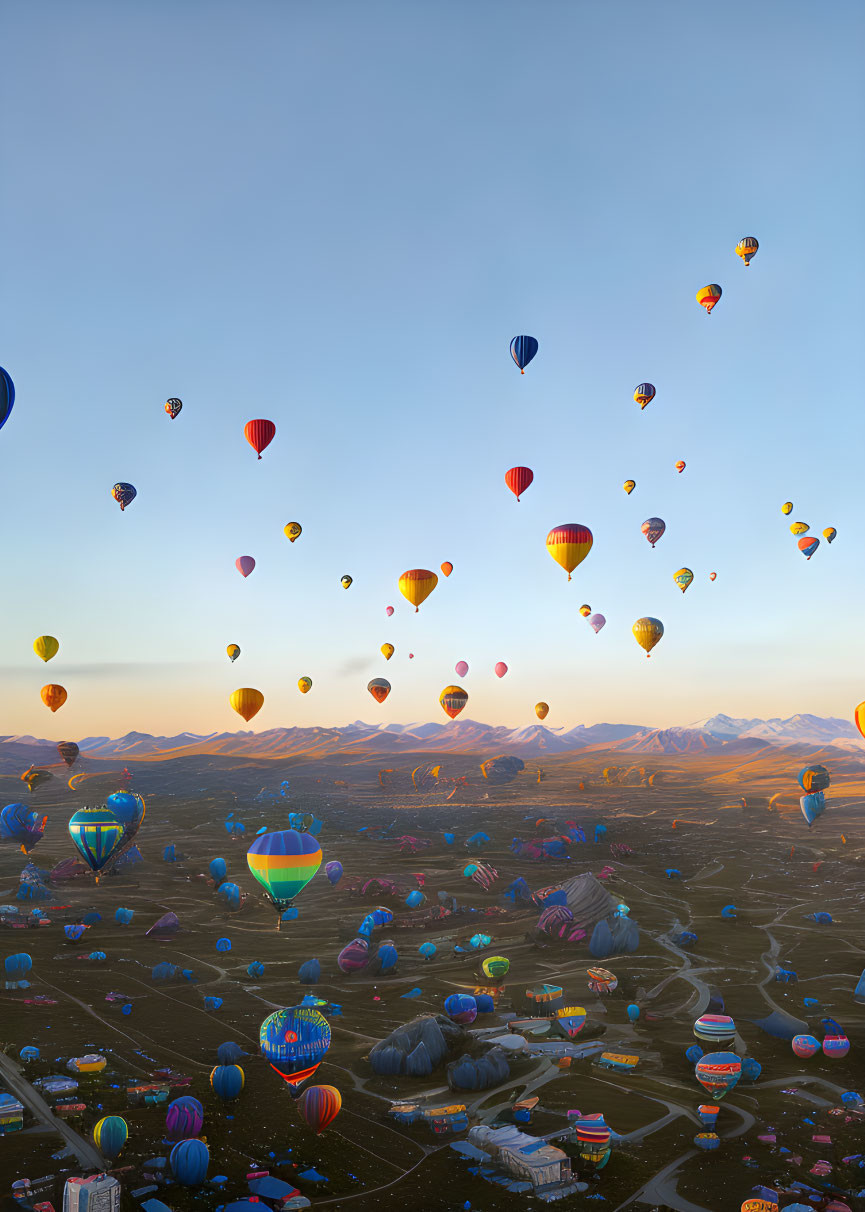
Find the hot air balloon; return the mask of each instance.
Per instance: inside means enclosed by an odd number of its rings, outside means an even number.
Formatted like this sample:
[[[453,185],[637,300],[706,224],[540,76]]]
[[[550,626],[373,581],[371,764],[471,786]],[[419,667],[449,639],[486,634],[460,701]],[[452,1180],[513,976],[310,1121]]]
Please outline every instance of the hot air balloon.
[[[306,886],[316,873],[322,861],[321,847],[311,834],[289,829],[260,835],[254,840],[247,853],[247,862],[251,872],[265,890],[274,907],[281,913],[292,905],[295,898]]]
[[[660,620],[647,616],[637,620],[632,629],[634,636],[640,646],[646,651],[648,658],[652,650],[662,637],[664,633],[664,627]]]
[[[520,335],[513,338],[510,343],[510,352],[514,361],[523,374],[525,368],[537,354],[539,346],[538,342],[533,336]]]
[[[854,722],[863,739],[865,739],[865,700],[854,709]]]
[[[120,504],[121,511],[134,500],[137,495],[137,491],[133,485],[125,482],[116,482],[112,490],[112,495],[116,501]]]
[[[342,1103],[340,1092],[335,1087],[328,1085],[308,1087],[301,1095],[298,1101],[298,1108],[301,1118],[316,1134],[320,1134],[338,1116]]]
[[[234,1063],[229,1065],[218,1065],[211,1071],[210,1078],[211,1087],[221,1100],[227,1102],[232,1101],[238,1097],[245,1084],[244,1070]]]
[[[694,575],[690,569],[686,568],[680,568],[674,575],[674,581],[681,590],[684,593],[693,581]]]
[[[108,796],[106,806],[127,830],[132,826],[138,827],[144,817],[146,809],[144,800],[137,793],[127,792],[115,792]]]
[[[394,613],[394,608],[391,606],[386,606],[385,611],[387,617],[391,617]]]
[[[111,860],[124,835],[124,825],[111,810],[104,806],[84,807],[73,814],[68,824],[68,830],[74,844],[91,871],[97,876]]]
[[[819,539],[812,536],[806,536],[799,539],[797,544],[799,549],[808,561],[816,551],[819,545]]]
[[[661,519],[656,517],[652,517],[642,522],[641,531],[653,548],[665,532],[666,527],[665,522]]]
[[[100,1119],[93,1128],[93,1140],[99,1150],[108,1158],[113,1160],[119,1155],[128,1139],[128,1126],[125,1120],[120,1116],[112,1115]]]
[[[226,651],[231,662],[234,663],[241,653],[240,647],[236,644],[228,644]]]
[[[810,529],[809,524],[802,522],[795,522],[790,525],[790,533],[796,537],[805,534]]]
[[[623,487],[626,495],[630,495],[636,487],[636,483],[633,479],[629,479],[624,482]]]
[[[63,706],[68,697],[66,689],[62,686],[57,684],[46,684],[41,691],[41,697],[44,704],[54,713]]]
[[[488,980],[498,981],[502,980],[508,973],[510,966],[510,962],[508,958],[503,956],[491,956],[484,959],[481,966],[483,974]]]
[[[314,1073],[327,1053],[331,1043],[331,1031],[328,1022],[314,1006],[296,1006],[275,1012],[263,1021],[260,1028],[260,1045],[262,1053],[273,1069],[292,1087],[297,1087]]]
[[[262,451],[267,448],[275,436],[276,430],[275,424],[271,421],[263,419],[255,419],[248,422],[243,430],[246,439],[256,452],[260,461],[262,455]]]
[[[439,702],[445,712],[451,719],[455,719],[463,710],[468,700],[468,694],[459,686],[449,685],[441,693]]]
[[[305,676],[299,679],[298,684],[298,688],[302,694],[307,694],[313,685],[312,681],[309,677]]]
[[[823,1054],[832,1059],[840,1059],[847,1055],[850,1049],[850,1040],[836,1021],[830,1018],[823,1018],[821,1022],[826,1032],[822,1045]]]
[[[461,660],[456,663],[455,667],[455,671],[460,678],[465,677],[469,670],[469,666],[466,662]]]
[[[638,385],[635,389],[633,399],[639,404],[642,410],[652,401],[656,394],[656,390],[653,384],[645,382]]]
[[[834,540],[837,534],[835,527],[828,527],[822,531],[822,535],[830,545]]]
[[[675,463],[675,468],[680,474],[685,470],[686,464],[683,460],[680,460]]]
[[[15,396],[15,391],[14,384],[10,376],[6,370],[0,367],[0,430],[3,427],[9,418],[14,404]]]
[[[797,1057],[801,1059],[808,1059],[820,1051],[821,1046],[819,1041],[812,1035],[805,1034],[795,1036],[791,1042],[792,1050]]]
[[[540,720],[544,720],[548,714],[550,709],[548,703],[541,701],[536,704],[534,709],[537,716]]]
[[[22,852],[27,853],[43,838],[48,819],[47,815],[28,809],[23,803],[9,803],[0,810],[0,840],[14,841],[20,845]]]
[[[255,559],[248,555],[237,557],[235,564],[236,568],[244,578],[248,577],[254,569],[256,565]]]
[[[371,680],[368,684],[367,689],[372,696],[379,704],[383,703],[391,692],[391,684],[385,679],[377,678]]]
[[[831,785],[831,775],[824,765],[811,765],[802,769],[797,776],[798,781],[803,790],[809,793],[825,791]]]
[[[182,1096],[175,1099],[169,1104],[166,1114],[166,1135],[169,1140],[176,1141],[197,1137],[201,1131],[204,1119],[204,1109],[202,1103],[196,1098],[192,1096]]]
[[[386,643],[382,645],[380,650],[384,656],[386,660],[390,660],[395,650],[393,645],[389,643]]]
[[[583,604],[579,609],[580,615],[585,618],[588,618],[591,613],[591,607],[587,604]]]
[[[783,515],[788,515],[792,512],[793,506],[793,502],[787,501],[781,506]]]
[[[605,625],[606,621],[605,616],[599,613],[596,613],[589,617],[588,622],[597,635]]]
[[[302,534],[302,526],[297,522],[289,522],[284,528],[284,533],[293,544],[297,538]]]
[[[182,1185],[190,1187],[200,1186],[206,1179],[210,1160],[209,1149],[205,1142],[197,1138],[181,1140],[173,1147],[169,1156],[169,1164],[172,1175]]]
[[[694,1035],[697,1040],[724,1048],[732,1044],[736,1034],[736,1028],[734,1020],[727,1014],[704,1014],[695,1021],[693,1028]]]
[[[533,472],[530,468],[523,466],[515,466],[506,471],[505,476],[505,481],[507,486],[517,498],[518,503],[522,494],[526,491],[533,481],[534,476]]]
[[[722,295],[722,288],[717,284],[710,284],[698,290],[696,297],[697,302],[706,309],[706,313],[710,314]]]
[[[332,860],[325,865],[325,874],[331,886],[335,886],[341,878],[343,873],[343,865],[337,860]]]
[[[344,589],[348,589],[353,583],[353,578],[348,574],[344,574],[340,579],[340,583]]]
[[[55,656],[59,650],[59,641],[53,636],[44,635],[38,637],[33,643],[33,649],[37,656],[45,662],[47,662]]]
[[[710,581],[714,582],[717,578],[717,573],[713,571],[713,572],[710,573]]]
[[[734,1053],[726,1051],[706,1054],[695,1065],[695,1076],[704,1089],[715,1099],[719,1101],[731,1090],[735,1087],[741,1077],[742,1065],[740,1058]]]
[[[416,613],[421,605],[435,588],[438,582],[438,578],[436,574],[430,571],[421,569],[414,569],[406,572],[400,576],[398,586],[401,593],[415,607]]]
[[[166,413],[172,421],[179,415],[182,409],[182,402],[179,398],[173,397],[167,400],[164,407]]]
[[[447,578],[451,575],[454,566],[450,561],[446,561],[441,564],[440,569],[443,575]]]
[[[598,993],[614,992],[618,986],[618,978],[611,972],[603,968],[597,967],[587,969],[587,974],[589,978],[588,986],[591,991]]]
[[[264,696],[259,690],[252,688],[239,688],[232,693],[229,700],[231,707],[248,722],[259,712],[264,702]]]
[[[746,267],[748,267],[752,259],[757,253],[759,246],[757,239],[753,237],[747,236],[738,241],[735,249],[736,253],[744,262]]]
[[[592,548],[593,538],[591,531],[585,525],[570,523],[553,528],[549,533],[546,540],[546,546],[549,553],[556,562],[567,571],[569,581],[574,570],[586,557]]]
[[[76,743],[67,741],[62,741],[57,744],[58,753],[67,766],[71,767],[78,757],[80,752],[79,747]]]
[[[504,662],[500,661],[496,663],[494,671],[498,678],[502,678],[508,673],[508,666]]]

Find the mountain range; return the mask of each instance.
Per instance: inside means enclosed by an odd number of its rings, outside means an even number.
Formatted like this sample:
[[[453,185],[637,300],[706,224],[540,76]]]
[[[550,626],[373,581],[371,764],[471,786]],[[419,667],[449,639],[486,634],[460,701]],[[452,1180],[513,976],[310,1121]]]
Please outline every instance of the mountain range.
[[[184,733],[169,737],[133,732],[117,739],[104,736],[87,737],[78,742],[82,756],[104,761],[132,761],[196,755],[221,755],[253,759],[359,753],[397,754],[401,752],[517,752],[529,757],[585,750],[616,750],[631,754],[749,753],[769,745],[833,746],[862,754],[865,748],[854,725],[845,719],[798,714],[786,719],[745,719],[719,714],[689,726],[657,729],[639,725],[601,723],[564,729],[548,728],[539,724],[517,729],[497,727],[469,720],[434,723],[371,725],[358,720],[345,726],[277,728],[258,733],[248,731],[203,735]],[[0,756],[13,748],[22,753],[54,743],[29,736],[0,736]]]

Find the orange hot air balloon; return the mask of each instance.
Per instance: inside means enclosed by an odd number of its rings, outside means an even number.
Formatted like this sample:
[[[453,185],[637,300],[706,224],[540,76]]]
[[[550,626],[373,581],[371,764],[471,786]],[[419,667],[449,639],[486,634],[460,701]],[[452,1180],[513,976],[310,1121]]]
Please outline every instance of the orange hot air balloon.
[[[591,608],[588,604],[584,604],[580,607],[579,612],[582,617],[587,618],[592,612]]]
[[[686,464],[683,460],[680,460],[675,463],[675,467],[678,473],[681,473],[685,470]]]
[[[260,461],[262,455],[262,451],[267,448],[274,438],[276,431],[276,426],[272,421],[264,419],[255,419],[248,422],[243,430],[246,439],[256,452]]]
[[[386,679],[380,678],[376,678],[369,682],[367,688],[372,697],[380,704],[384,703],[391,691],[391,685]]]
[[[863,701],[855,708],[854,715],[854,722],[861,735],[865,740],[865,701]]]
[[[41,697],[44,704],[53,712],[55,712],[64,705],[67,699],[67,691],[63,686],[56,684],[48,684],[43,687],[41,691]]]
[[[451,719],[455,719],[462,711],[466,705],[469,697],[466,691],[458,686],[450,685],[443,690],[440,696],[439,702],[445,712]]]
[[[446,578],[450,576],[453,571],[453,565],[450,561],[446,561],[440,565],[441,571]]]
[[[710,314],[722,295],[722,288],[717,284],[710,284],[698,290],[696,297],[697,302],[706,309],[707,314]]]
[[[571,573],[588,556],[593,544],[592,532],[584,525],[571,523],[561,525],[552,529],[547,536],[546,543],[547,550],[554,560],[568,572],[568,580],[571,581]]]
[[[264,696],[259,690],[251,688],[240,688],[232,693],[229,700],[232,708],[248,722],[259,712],[264,702]]]
[[[713,583],[715,581],[717,577],[717,573],[715,572],[711,572],[710,575],[710,579]]]
[[[419,607],[434,590],[438,582],[438,578],[436,574],[428,570],[420,569],[413,569],[402,574],[399,579],[398,587],[403,596],[414,606],[417,613]]]
[[[540,720],[544,720],[548,714],[550,709],[548,704],[545,702],[538,702],[535,706],[535,711],[537,716]]]

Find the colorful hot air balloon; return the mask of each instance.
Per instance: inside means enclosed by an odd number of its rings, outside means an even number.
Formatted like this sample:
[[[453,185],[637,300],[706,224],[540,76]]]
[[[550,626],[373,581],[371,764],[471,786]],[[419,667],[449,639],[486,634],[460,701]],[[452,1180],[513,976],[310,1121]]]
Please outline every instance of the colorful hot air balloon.
[[[521,335],[513,338],[510,343],[510,352],[514,361],[523,374],[525,368],[537,354],[539,346],[538,342],[533,336]]]
[[[453,565],[450,561],[446,561],[441,564],[440,569],[445,578],[449,577],[453,571]]]
[[[830,545],[834,540],[837,534],[835,527],[828,527],[822,531],[822,535]]]
[[[662,637],[664,633],[664,627],[660,620],[647,616],[637,620],[632,629],[634,636],[640,646],[646,651],[648,658],[652,650]]]
[[[340,1092],[335,1087],[328,1085],[308,1087],[301,1095],[298,1101],[298,1108],[301,1118],[316,1134],[320,1134],[338,1116],[342,1103]]]
[[[606,622],[605,616],[599,613],[594,613],[587,621],[597,635],[604,626],[605,626]]]
[[[642,410],[652,401],[656,394],[656,390],[653,384],[645,382],[638,385],[635,389],[633,399],[639,404]]]
[[[312,834],[289,829],[260,835],[254,840],[247,853],[247,861],[250,871],[262,886],[276,909],[281,913],[292,905],[293,901],[315,875],[322,861],[322,849]]]
[[[302,694],[307,694],[313,685],[312,681],[309,677],[305,676],[299,679],[298,684],[298,688]]]
[[[262,455],[262,451],[267,448],[274,438],[276,431],[276,426],[272,421],[263,419],[255,419],[248,422],[243,430],[246,439],[256,452],[260,461]]]
[[[248,722],[259,712],[264,702],[264,696],[259,690],[252,688],[239,688],[232,693],[229,700],[231,707]]]
[[[854,722],[863,739],[865,739],[865,700],[854,709]]]
[[[248,577],[254,569],[256,565],[255,558],[245,555],[237,558],[234,565],[244,578]]]
[[[686,568],[680,568],[674,575],[674,581],[681,590],[684,593],[693,581],[694,575],[690,569]]]
[[[819,1041],[812,1035],[805,1034],[795,1036],[791,1042],[792,1050],[797,1057],[801,1059],[808,1059],[820,1051],[821,1046]]]
[[[44,635],[38,637],[33,643],[33,649],[37,656],[45,662],[49,661],[56,655],[59,650],[59,641],[53,636]]]
[[[498,678],[502,678],[508,673],[508,667],[505,662],[500,661],[495,664],[495,673]]]
[[[344,589],[348,589],[353,583],[353,578],[348,574],[344,574],[340,579],[340,583]]]
[[[788,515],[792,512],[793,506],[793,502],[787,501],[781,506],[783,515]]]
[[[518,502],[522,493],[526,491],[533,481],[534,476],[533,472],[530,468],[523,466],[515,466],[506,471],[505,476],[505,481],[507,486],[516,497]]]
[[[624,482],[623,487],[626,495],[630,495],[636,487],[636,483],[633,479],[629,479]]]
[[[393,645],[389,643],[386,643],[382,645],[380,650],[384,656],[386,660],[390,660],[393,655],[395,650]]]
[[[698,290],[696,297],[697,302],[706,309],[706,313],[710,314],[722,295],[722,288],[717,284],[710,284]]]
[[[727,1014],[704,1014],[695,1021],[693,1028],[694,1035],[697,1040],[724,1048],[732,1044],[736,1034],[736,1028],[734,1020]]]
[[[809,793],[826,791],[831,783],[831,775],[824,765],[815,764],[802,768],[797,777],[798,781],[803,790]]]
[[[284,533],[291,543],[294,543],[298,537],[302,534],[302,526],[297,522],[289,522],[284,528]]]
[[[385,679],[381,678],[377,678],[371,680],[368,684],[367,689],[374,699],[380,704],[384,703],[391,691],[391,684]]]
[[[259,1035],[261,1051],[274,1070],[292,1087],[296,1087],[313,1075],[329,1050],[331,1039],[331,1032],[328,1022],[314,1006],[296,1006],[273,1013],[262,1022]]]
[[[413,569],[402,574],[399,579],[398,586],[401,593],[415,608],[416,613],[421,605],[435,588],[438,582],[437,574],[423,569]]]
[[[61,757],[67,766],[71,767],[77,759],[80,751],[79,747],[76,743],[67,741],[60,741],[57,746],[58,752]]]
[[[460,678],[465,677],[469,671],[469,667],[466,662],[461,660],[456,663],[455,667],[455,671]]]
[[[746,267],[748,267],[752,259],[757,253],[759,246],[757,239],[753,237],[747,236],[738,241],[735,249],[736,253],[744,262]]]
[[[656,517],[652,517],[642,522],[641,531],[653,548],[665,532],[666,527],[665,522],[661,519]]]
[[[68,830],[74,844],[91,871],[97,875],[108,864],[122,840],[124,833],[124,825],[111,810],[104,806],[82,808],[74,813],[68,824]]]
[[[62,686],[57,684],[46,684],[41,691],[41,697],[44,704],[54,713],[63,706],[68,697],[66,689]]]
[[[42,839],[48,819],[47,815],[28,809],[25,804],[17,803],[6,804],[0,812],[0,840],[14,841],[19,844],[23,853],[28,853]]]
[[[544,720],[548,714],[550,709],[548,703],[541,701],[536,704],[534,709],[537,716],[540,720]]]
[[[556,562],[567,571],[569,582],[574,569],[584,560],[591,550],[593,542],[592,532],[584,525],[571,523],[558,526],[550,531],[545,542],[549,553]]]
[[[810,528],[809,524],[802,522],[793,522],[789,528],[791,534],[797,537],[806,533]]]
[[[11,414],[15,398],[15,391],[14,384],[10,376],[6,370],[0,367],[0,430],[4,426]]]
[[[387,606],[385,609],[386,616],[391,618],[394,613],[394,608],[391,606]]]
[[[120,1116],[112,1115],[100,1119],[93,1128],[93,1140],[99,1150],[108,1158],[113,1160],[119,1155],[128,1139],[128,1126],[125,1120]]]
[[[717,573],[713,571],[713,572],[710,573],[710,581],[714,582],[717,578]]]
[[[798,547],[804,556],[809,560],[816,551],[819,546],[819,539],[812,536],[806,536],[798,539]]]
[[[116,482],[112,490],[112,495],[116,501],[120,504],[121,511],[134,500],[137,495],[137,491],[133,485],[125,482]]]
[[[591,607],[587,604],[583,604],[579,609],[580,615],[585,618],[588,618],[591,613]]]
[[[455,719],[465,707],[469,697],[466,691],[459,686],[449,685],[441,693],[439,702],[445,712],[451,719]]]
[[[176,1098],[169,1104],[166,1114],[166,1135],[168,1139],[175,1142],[186,1139],[197,1137],[201,1131],[204,1119],[204,1109],[202,1104],[196,1097],[186,1095]]]
[[[685,470],[686,464],[683,460],[680,460],[675,463],[675,468],[680,474]]]
[[[228,644],[226,651],[231,662],[234,663],[241,653],[240,647],[236,644]]]
[[[167,415],[173,420],[179,415],[182,409],[182,401],[178,398],[174,397],[168,399],[165,404],[164,409]]]
[[[715,1099],[719,1101],[731,1090],[735,1087],[741,1077],[742,1065],[740,1058],[734,1053],[726,1051],[706,1054],[695,1065],[695,1076],[704,1089]]]

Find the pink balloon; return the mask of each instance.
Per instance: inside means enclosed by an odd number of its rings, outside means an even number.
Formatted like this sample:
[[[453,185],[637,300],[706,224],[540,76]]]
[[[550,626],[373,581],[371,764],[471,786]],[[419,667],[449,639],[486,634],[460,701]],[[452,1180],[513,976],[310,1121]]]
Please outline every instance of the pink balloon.
[[[386,609],[386,613],[387,617],[391,617],[392,616],[394,612],[394,608],[391,606],[387,606]]]
[[[255,568],[255,559],[250,556],[246,555],[237,558],[235,562],[236,568],[245,579]]]
[[[409,655],[409,659],[414,659],[414,654],[410,652]]]
[[[590,616],[588,622],[597,635],[604,626],[606,622],[605,616],[599,613],[597,613]]]
[[[462,678],[468,673],[469,667],[465,661],[458,661],[455,666],[455,671],[458,676]]]
[[[495,669],[496,675],[500,678],[504,677],[508,671],[508,667],[505,663],[500,661],[496,664]]]

